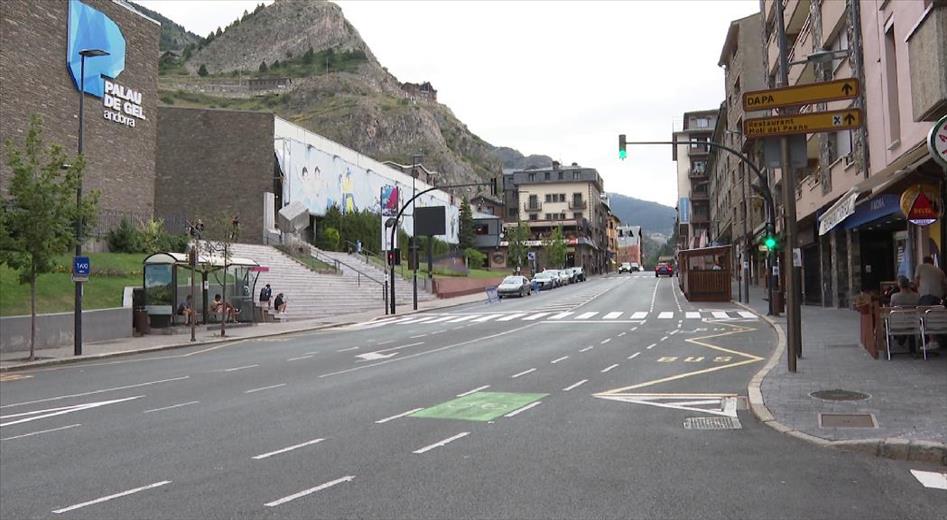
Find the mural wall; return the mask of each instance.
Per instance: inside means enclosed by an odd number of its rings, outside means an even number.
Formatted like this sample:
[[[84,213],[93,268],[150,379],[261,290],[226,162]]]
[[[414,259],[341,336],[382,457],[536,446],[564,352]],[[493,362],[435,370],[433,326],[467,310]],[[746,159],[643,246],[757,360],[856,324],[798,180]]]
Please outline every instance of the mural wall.
[[[380,195],[384,186],[397,187],[402,203],[410,199],[412,195],[412,177],[312,132],[277,117],[275,121],[274,151],[279,165],[285,176],[283,187],[283,204],[302,201],[313,215],[322,217],[331,206],[336,205],[343,211],[380,211]],[[451,196],[446,192],[435,190],[417,199],[416,206],[446,206],[446,224],[447,234],[437,237],[451,243],[458,243],[459,207],[451,204]],[[404,215],[400,221],[402,229],[411,234],[413,223],[410,215]],[[418,193],[431,186],[419,181],[415,184]]]

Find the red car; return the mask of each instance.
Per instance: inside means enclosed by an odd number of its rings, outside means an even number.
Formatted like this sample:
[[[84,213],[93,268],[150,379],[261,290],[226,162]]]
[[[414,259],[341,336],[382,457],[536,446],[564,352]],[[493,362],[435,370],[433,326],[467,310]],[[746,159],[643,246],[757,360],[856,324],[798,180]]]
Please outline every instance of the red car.
[[[663,263],[658,263],[655,269],[655,276],[658,277],[664,275],[671,277],[673,276],[673,268],[670,264],[661,262]]]

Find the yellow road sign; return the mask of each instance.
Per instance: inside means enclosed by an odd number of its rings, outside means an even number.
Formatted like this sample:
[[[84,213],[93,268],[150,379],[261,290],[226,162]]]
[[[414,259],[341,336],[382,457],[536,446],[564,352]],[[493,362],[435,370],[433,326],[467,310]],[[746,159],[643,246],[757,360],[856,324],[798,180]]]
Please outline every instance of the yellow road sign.
[[[853,78],[774,89],[746,92],[743,96],[743,107],[745,111],[756,111],[791,106],[804,105],[853,98],[859,95],[860,89],[860,84],[858,80]]]
[[[862,125],[862,113],[860,109],[847,109],[841,110],[782,116],[748,119],[744,121],[744,133],[747,138],[752,138],[837,131],[856,128]]]

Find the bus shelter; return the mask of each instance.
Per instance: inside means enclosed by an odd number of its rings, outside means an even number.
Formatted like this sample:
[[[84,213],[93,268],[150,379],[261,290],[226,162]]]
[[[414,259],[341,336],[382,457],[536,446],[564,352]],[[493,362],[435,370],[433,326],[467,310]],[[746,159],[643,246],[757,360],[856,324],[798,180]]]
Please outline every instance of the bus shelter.
[[[160,252],[146,257],[143,262],[143,304],[152,327],[166,327],[174,324],[177,310],[191,292],[191,278],[195,277],[195,283],[199,283],[199,295],[192,304],[195,314],[202,317],[202,323],[208,323],[211,318],[209,301],[217,294],[226,295],[225,300],[238,310],[237,317],[238,321],[253,321],[255,314],[253,310],[253,296],[260,270],[258,262],[247,258],[230,257],[226,262],[223,256],[198,254],[196,265],[192,266],[188,254],[171,252]],[[226,265],[226,277],[223,270]]]
[[[720,246],[695,249],[684,250],[678,251],[679,275],[679,282],[683,293],[689,301],[731,301],[730,246]]]

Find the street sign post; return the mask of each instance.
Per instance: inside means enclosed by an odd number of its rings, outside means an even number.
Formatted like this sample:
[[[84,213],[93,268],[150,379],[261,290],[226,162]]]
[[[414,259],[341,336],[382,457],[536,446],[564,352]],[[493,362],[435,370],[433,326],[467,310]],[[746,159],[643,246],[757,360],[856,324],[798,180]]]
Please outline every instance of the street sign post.
[[[860,92],[860,84],[858,80],[853,78],[781,88],[746,92],[742,97],[744,110],[750,112],[792,106],[806,105],[853,98],[857,97]]]
[[[839,131],[860,127],[863,122],[862,109],[853,108],[849,109],[782,116],[755,118],[744,120],[744,134],[748,139],[764,137]]]
[[[72,282],[87,282],[89,278],[91,270],[91,265],[89,257],[85,256],[75,256],[73,259],[73,263]]]

